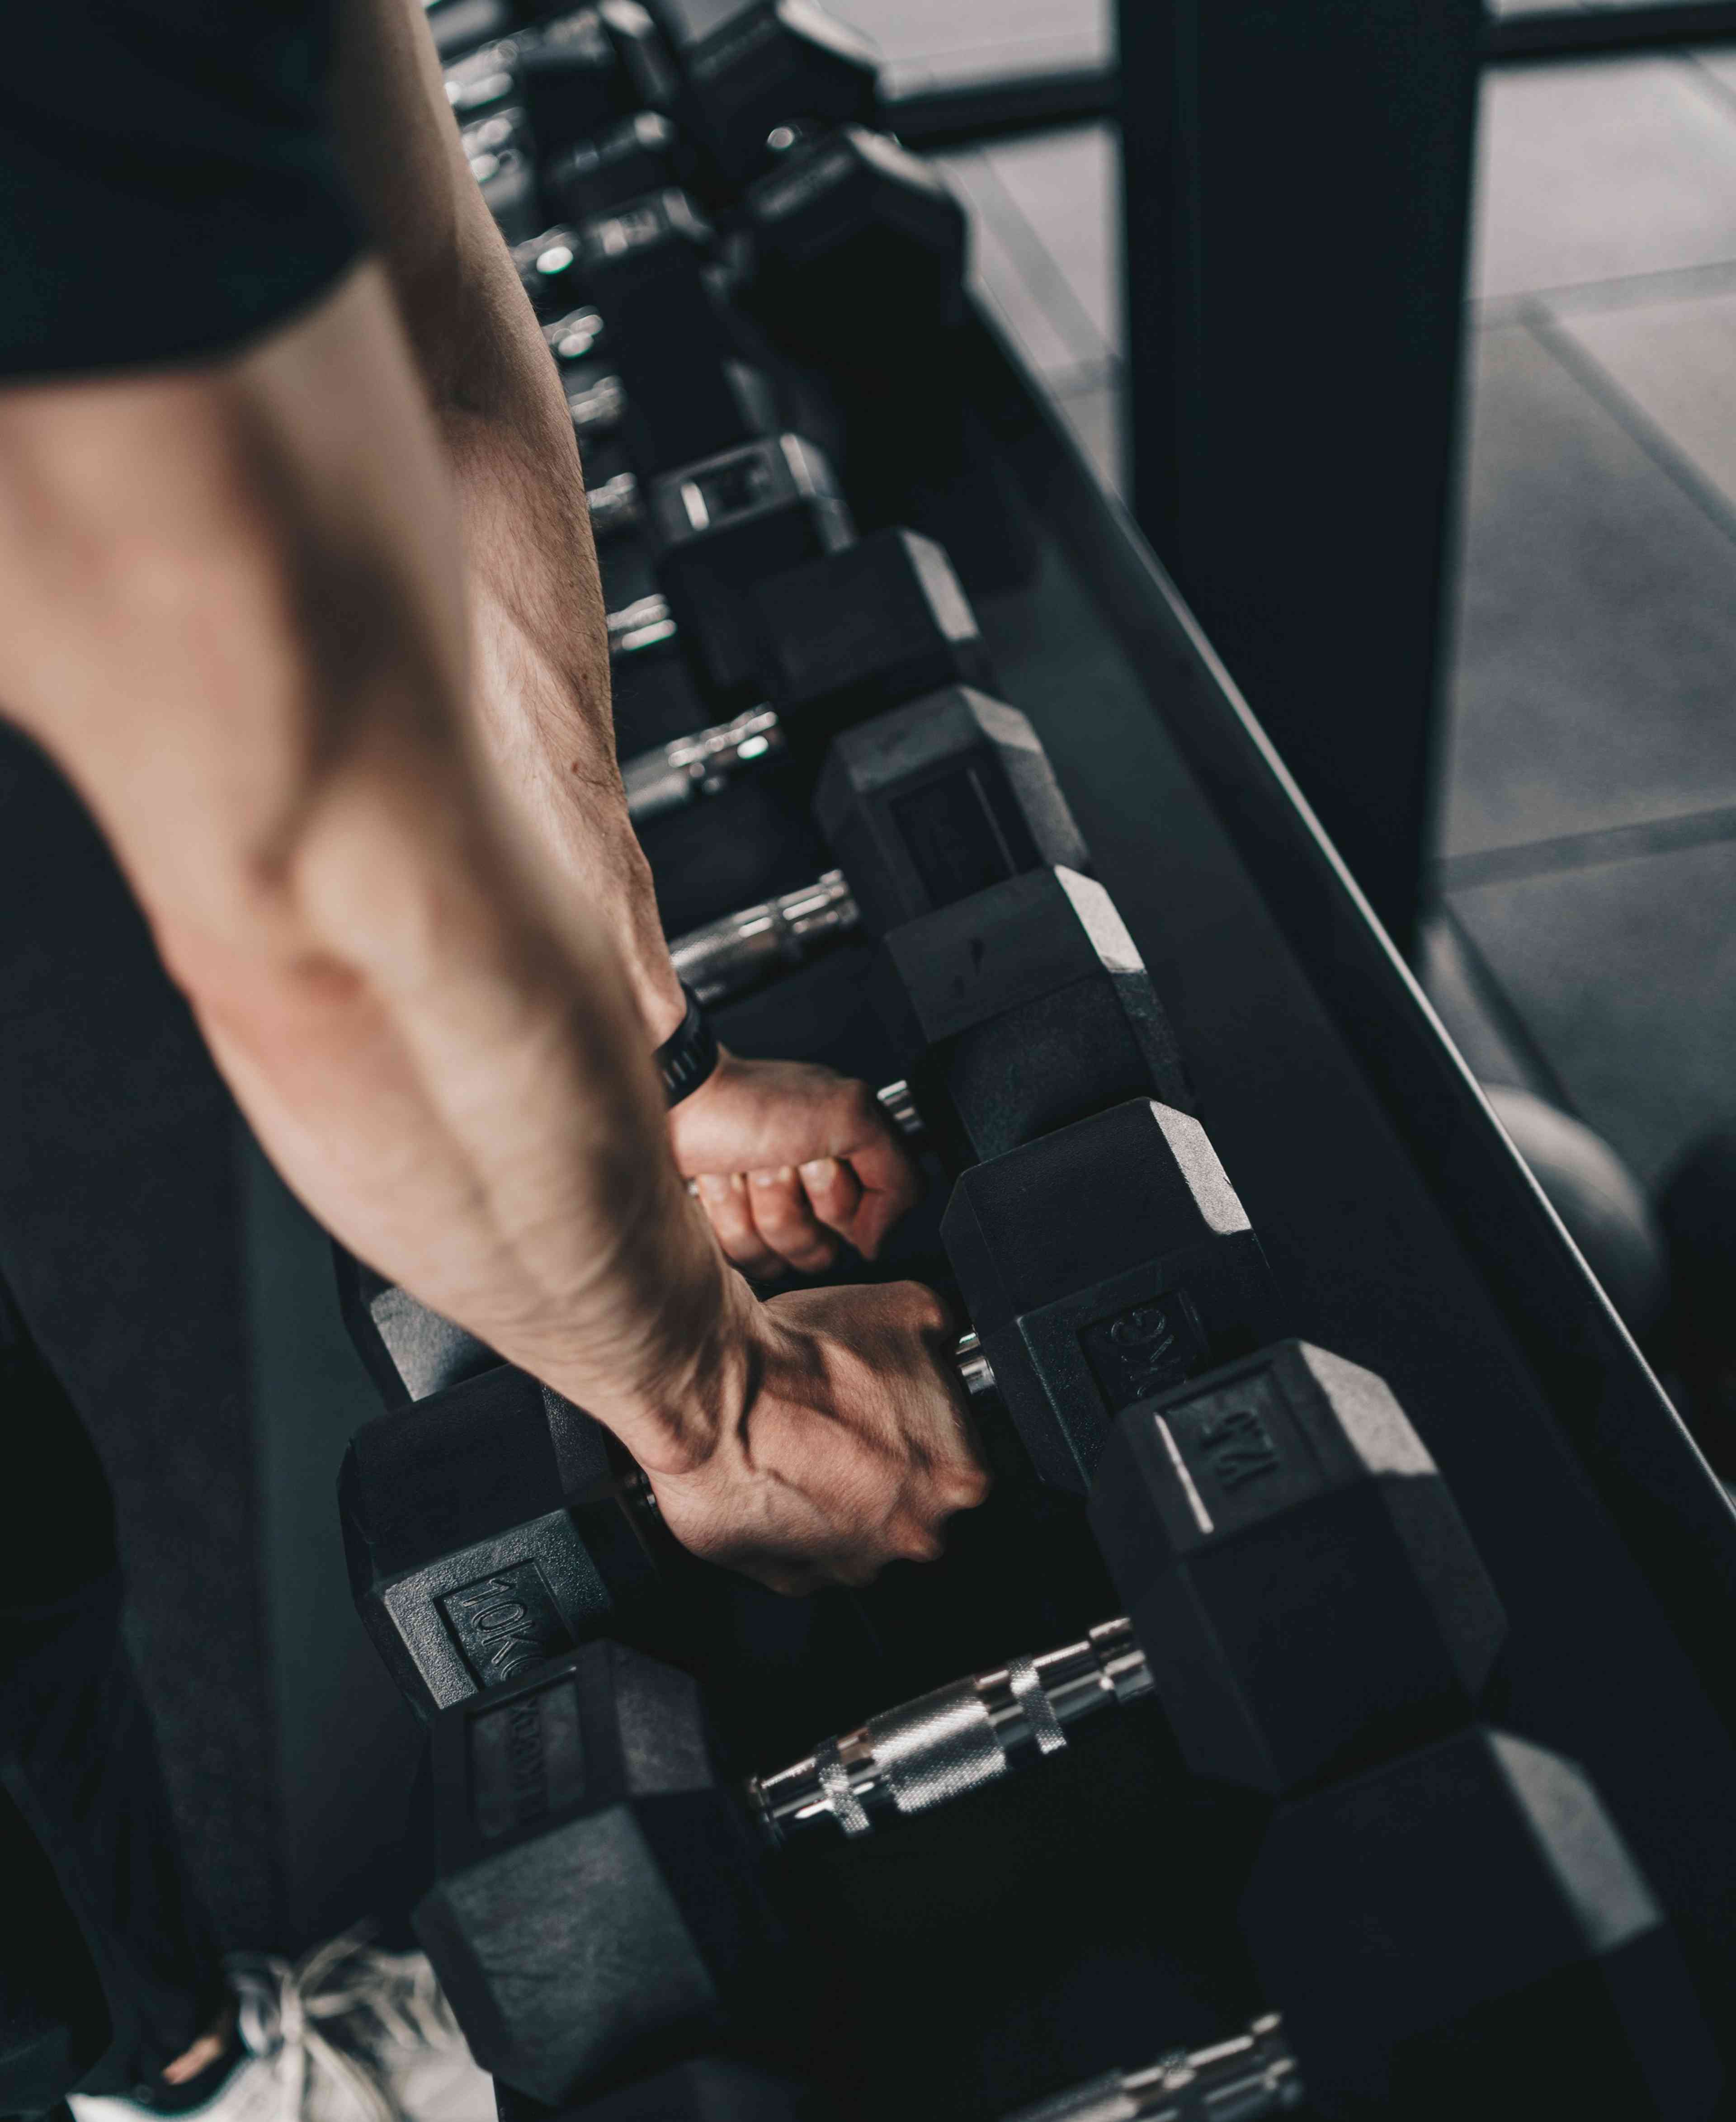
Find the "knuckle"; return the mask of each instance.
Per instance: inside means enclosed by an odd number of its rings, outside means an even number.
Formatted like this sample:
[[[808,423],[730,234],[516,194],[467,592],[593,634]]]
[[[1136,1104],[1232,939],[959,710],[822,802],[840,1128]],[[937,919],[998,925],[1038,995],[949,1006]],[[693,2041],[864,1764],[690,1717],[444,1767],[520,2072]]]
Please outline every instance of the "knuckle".
[[[993,1477],[985,1466],[973,1465],[962,1470],[950,1486],[955,1509],[964,1510],[976,1508],[986,1500],[993,1488]]]
[[[909,1292],[907,1302],[910,1321],[914,1330],[924,1334],[940,1334],[950,1330],[952,1320],[949,1308],[934,1290],[924,1284],[913,1283],[905,1286]]]
[[[873,1090],[862,1079],[851,1078],[842,1081],[838,1093],[840,1116],[854,1135],[886,1131],[888,1123]]]

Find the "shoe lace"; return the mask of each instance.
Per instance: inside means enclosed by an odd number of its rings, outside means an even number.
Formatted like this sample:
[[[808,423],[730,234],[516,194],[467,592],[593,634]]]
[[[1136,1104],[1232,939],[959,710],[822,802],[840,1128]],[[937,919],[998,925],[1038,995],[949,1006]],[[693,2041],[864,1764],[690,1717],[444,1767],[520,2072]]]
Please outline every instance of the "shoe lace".
[[[272,1955],[236,1958],[230,1965],[240,2038],[249,2052],[270,2064],[278,2081],[282,2122],[303,2122],[321,2082],[349,2097],[362,2122],[408,2122],[378,2051],[381,2045],[445,2049],[461,2043],[461,2036],[426,1958],[417,1953],[392,1954],[370,1947],[364,1932],[353,1931],[315,1948],[295,1961]]]

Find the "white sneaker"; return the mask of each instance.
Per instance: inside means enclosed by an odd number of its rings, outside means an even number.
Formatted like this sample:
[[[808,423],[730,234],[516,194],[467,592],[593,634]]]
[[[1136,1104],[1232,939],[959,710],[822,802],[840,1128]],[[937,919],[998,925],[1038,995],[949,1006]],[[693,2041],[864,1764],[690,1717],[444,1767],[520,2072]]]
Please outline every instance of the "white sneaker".
[[[294,1964],[277,1957],[237,1958],[227,1970],[236,1998],[241,2055],[207,2101],[173,2112],[172,2122],[494,2122],[494,2081],[472,2061],[424,1955],[381,1953],[353,1933],[321,1946]],[[119,2097],[73,2096],[68,2103],[77,2122],[171,2122],[154,2103]]]
[[[367,2042],[369,2057],[392,2104],[395,2122],[497,2122],[494,2078],[475,2063],[426,1956],[419,1952],[394,1954],[369,1950],[358,1955],[358,1970],[352,1989],[359,2006],[355,2030]]]

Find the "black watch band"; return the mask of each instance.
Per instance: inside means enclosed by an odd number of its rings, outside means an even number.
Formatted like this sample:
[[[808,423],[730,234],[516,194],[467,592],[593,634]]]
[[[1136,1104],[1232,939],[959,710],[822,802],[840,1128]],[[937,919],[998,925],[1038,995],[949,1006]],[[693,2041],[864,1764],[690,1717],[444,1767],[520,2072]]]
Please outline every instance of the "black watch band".
[[[686,1005],[683,1020],[674,1033],[656,1049],[653,1058],[663,1086],[667,1105],[671,1108],[700,1087],[716,1069],[720,1054],[715,1033],[693,990],[681,984]]]

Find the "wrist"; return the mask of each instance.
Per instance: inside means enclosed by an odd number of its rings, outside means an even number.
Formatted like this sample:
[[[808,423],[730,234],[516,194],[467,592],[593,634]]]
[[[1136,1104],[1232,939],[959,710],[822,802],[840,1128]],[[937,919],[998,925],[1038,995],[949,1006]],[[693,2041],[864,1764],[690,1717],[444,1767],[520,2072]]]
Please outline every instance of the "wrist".
[[[690,1322],[676,1348],[611,1411],[601,1416],[626,1445],[644,1471],[654,1477],[687,1477],[703,1473],[742,1432],[761,1363],[764,1311],[743,1278],[718,1257],[718,1283],[702,1324]]]

